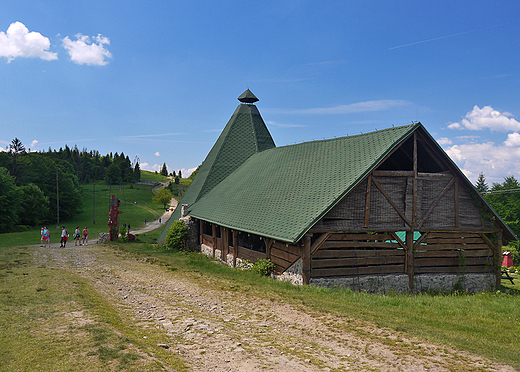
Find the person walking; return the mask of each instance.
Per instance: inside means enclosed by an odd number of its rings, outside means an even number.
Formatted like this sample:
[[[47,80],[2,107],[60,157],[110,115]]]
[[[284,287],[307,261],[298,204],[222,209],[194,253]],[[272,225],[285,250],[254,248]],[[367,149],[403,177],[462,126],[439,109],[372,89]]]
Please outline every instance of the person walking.
[[[74,233],[75,246],[79,245],[77,244],[81,245],[81,234],[79,226],[77,226]]]
[[[50,249],[50,230],[45,226],[43,229],[43,237],[44,247],[47,247],[47,244]]]
[[[44,227],[42,227],[41,230],[41,243],[40,247],[43,247],[44,245]]]
[[[84,246],[88,244],[88,230],[86,226],[85,227],[83,231],[83,244],[81,245],[85,245]]]
[[[62,230],[60,243],[60,247],[65,248],[67,239],[68,239],[69,235],[68,230],[63,225]]]

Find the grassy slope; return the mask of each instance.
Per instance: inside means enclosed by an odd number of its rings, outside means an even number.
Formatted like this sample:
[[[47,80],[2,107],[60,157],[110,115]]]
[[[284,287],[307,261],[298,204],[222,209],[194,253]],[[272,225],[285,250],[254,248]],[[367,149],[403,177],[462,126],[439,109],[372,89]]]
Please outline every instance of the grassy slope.
[[[144,220],[151,221],[157,219],[163,212],[162,206],[152,203],[153,185],[126,184],[111,187],[103,182],[97,182],[80,186],[83,194],[83,211],[72,220],[66,221],[60,220],[60,226],[66,226],[71,237],[76,226],[80,226],[81,231],[87,225],[91,239],[98,236],[100,232],[108,232],[108,216],[110,195],[114,195],[122,201],[119,210],[123,212],[120,216],[120,226],[124,223],[132,225],[132,231],[144,226]],[[40,227],[31,230],[22,232],[0,234],[0,248],[5,247],[40,243]],[[51,231],[51,243],[59,241],[60,232],[56,228],[56,222],[48,225]]]

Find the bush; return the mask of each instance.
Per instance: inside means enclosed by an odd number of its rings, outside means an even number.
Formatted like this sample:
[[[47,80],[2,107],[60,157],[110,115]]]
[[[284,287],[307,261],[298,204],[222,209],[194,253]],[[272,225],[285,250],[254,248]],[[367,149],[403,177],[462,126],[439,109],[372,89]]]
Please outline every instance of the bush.
[[[269,276],[274,270],[275,266],[273,262],[272,262],[268,259],[258,259],[251,267],[251,271],[255,272],[263,276]]]
[[[188,238],[188,228],[181,220],[177,220],[172,223],[170,228],[168,229],[165,240],[165,244],[168,249],[176,249],[181,250],[186,248],[186,242]]]

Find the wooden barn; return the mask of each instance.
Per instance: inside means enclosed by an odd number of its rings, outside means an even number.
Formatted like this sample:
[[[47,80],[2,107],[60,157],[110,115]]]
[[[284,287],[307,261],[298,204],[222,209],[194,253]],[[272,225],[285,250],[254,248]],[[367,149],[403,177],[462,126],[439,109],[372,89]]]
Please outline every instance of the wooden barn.
[[[277,147],[254,103],[259,100],[248,90],[238,98],[241,102],[203,163],[159,240],[164,241],[167,229],[173,220],[184,217],[194,226],[196,244],[201,251],[234,266],[245,260],[254,261],[268,257],[275,265],[277,278],[303,284],[349,287],[355,290],[374,291],[407,291],[464,289],[473,292],[500,287],[501,247],[505,242],[516,239],[515,235],[478,193],[470,182],[420,123],[386,129],[364,134]]]

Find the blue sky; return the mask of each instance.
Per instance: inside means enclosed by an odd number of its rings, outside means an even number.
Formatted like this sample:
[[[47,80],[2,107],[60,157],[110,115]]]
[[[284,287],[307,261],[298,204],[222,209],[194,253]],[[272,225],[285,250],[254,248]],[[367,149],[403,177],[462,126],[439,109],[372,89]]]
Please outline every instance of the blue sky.
[[[32,150],[58,149],[65,146],[98,150],[102,154],[116,152],[140,159],[142,169],[159,170],[163,164],[186,175],[203,161],[239,102],[235,99],[248,88],[261,100],[257,104],[277,146],[354,134],[421,121],[473,183],[482,171],[490,184],[511,175],[520,179],[520,3],[516,1],[257,1],[124,1],[6,1],[0,13],[0,110],[1,114],[0,149],[5,149],[15,136]]]

